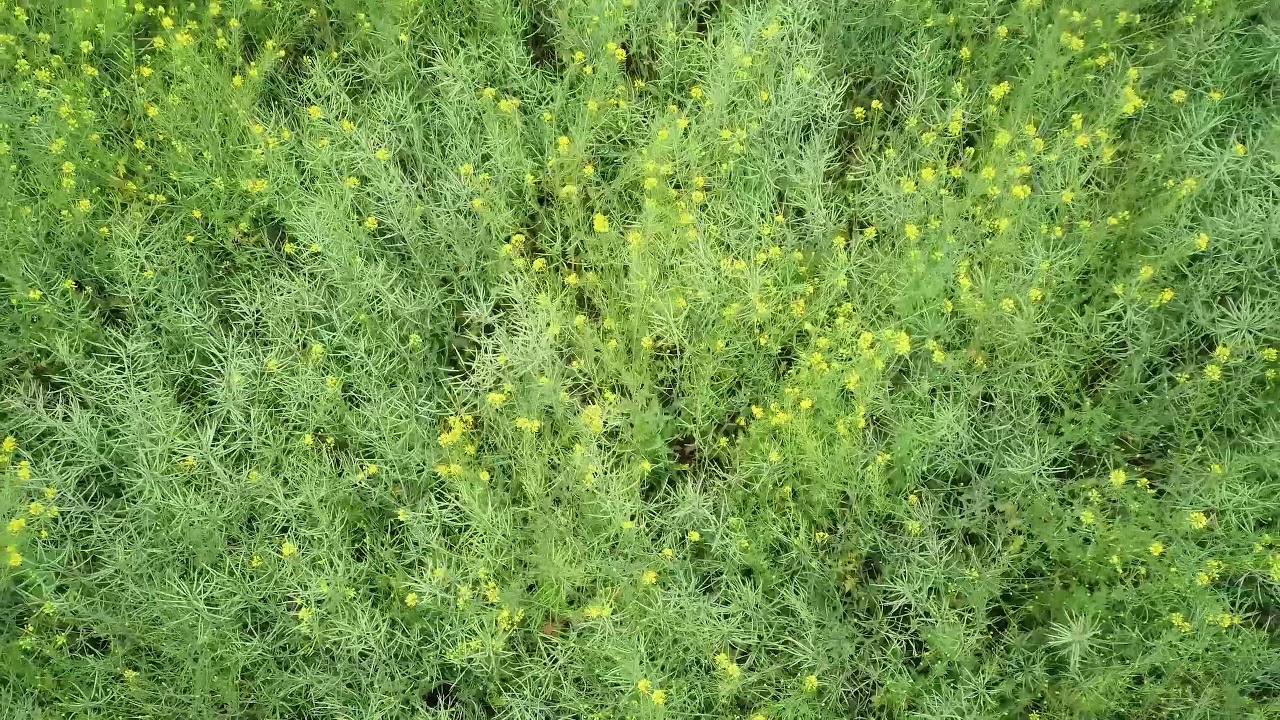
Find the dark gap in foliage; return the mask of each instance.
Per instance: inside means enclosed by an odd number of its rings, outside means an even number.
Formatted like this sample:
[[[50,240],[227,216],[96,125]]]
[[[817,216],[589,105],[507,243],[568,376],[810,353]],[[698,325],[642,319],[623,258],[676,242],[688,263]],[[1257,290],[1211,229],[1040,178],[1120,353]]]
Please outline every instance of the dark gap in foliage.
[[[698,0],[690,3],[689,7],[692,12],[695,32],[701,36],[708,37],[712,23],[718,19],[721,10],[722,0]]]
[[[562,70],[559,56],[554,45],[555,29],[553,12],[542,0],[517,0],[516,5],[517,11],[523,10],[523,15],[529,20],[525,40],[531,61],[535,68],[552,71],[559,75]]]
[[[189,374],[182,374],[173,381],[173,396],[176,403],[192,414],[203,414],[210,406],[211,398],[207,379],[196,378]]]
[[[105,511],[114,509],[126,495],[126,488],[119,473],[129,466],[115,459],[108,459],[94,465],[80,480],[79,485],[83,493],[86,504],[97,509]]]

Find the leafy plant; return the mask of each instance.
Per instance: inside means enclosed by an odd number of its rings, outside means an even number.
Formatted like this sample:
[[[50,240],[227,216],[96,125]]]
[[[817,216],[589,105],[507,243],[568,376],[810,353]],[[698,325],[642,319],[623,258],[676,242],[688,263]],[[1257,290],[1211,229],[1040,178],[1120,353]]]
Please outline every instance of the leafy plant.
[[[1093,3],[572,0],[238,0],[177,3],[0,1],[0,472],[0,704],[11,717],[371,718],[478,717],[1274,718],[1277,708],[1280,458],[1277,454],[1277,60],[1274,4],[1252,0]]]

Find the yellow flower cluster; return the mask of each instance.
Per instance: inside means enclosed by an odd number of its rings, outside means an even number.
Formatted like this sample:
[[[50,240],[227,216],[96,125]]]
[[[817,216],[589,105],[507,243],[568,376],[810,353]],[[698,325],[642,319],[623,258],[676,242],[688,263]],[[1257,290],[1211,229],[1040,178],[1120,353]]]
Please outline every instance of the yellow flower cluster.
[[[590,431],[597,434],[603,432],[603,411],[601,406],[593,404],[583,409],[580,415],[581,422]]]
[[[721,652],[714,657],[714,661],[718,669],[729,679],[734,680],[740,678],[742,673],[738,664],[732,661],[727,653]]]
[[[474,417],[470,415],[465,415],[461,416],[451,416],[446,418],[444,423],[445,429],[438,435],[438,442],[441,447],[448,447],[456,444],[473,425],[474,421]]]

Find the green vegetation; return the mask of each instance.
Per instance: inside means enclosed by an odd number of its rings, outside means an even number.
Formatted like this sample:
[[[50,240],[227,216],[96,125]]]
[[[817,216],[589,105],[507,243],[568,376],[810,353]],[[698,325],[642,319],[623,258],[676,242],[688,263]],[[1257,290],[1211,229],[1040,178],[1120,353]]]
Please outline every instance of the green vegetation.
[[[562,718],[891,719],[1274,718],[1280,715],[1280,214],[1280,10],[1269,0],[1022,2],[699,0],[236,0],[158,5],[149,0],[0,0],[0,566],[0,715],[6,718]]]

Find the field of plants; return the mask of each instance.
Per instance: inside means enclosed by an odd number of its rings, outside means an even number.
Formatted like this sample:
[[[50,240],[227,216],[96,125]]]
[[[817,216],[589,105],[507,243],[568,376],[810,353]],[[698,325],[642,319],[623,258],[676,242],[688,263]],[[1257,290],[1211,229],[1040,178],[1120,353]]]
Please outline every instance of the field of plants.
[[[742,0],[0,0],[0,718],[391,720],[399,719],[1018,720],[1280,718],[1280,6],[1272,0]]]

